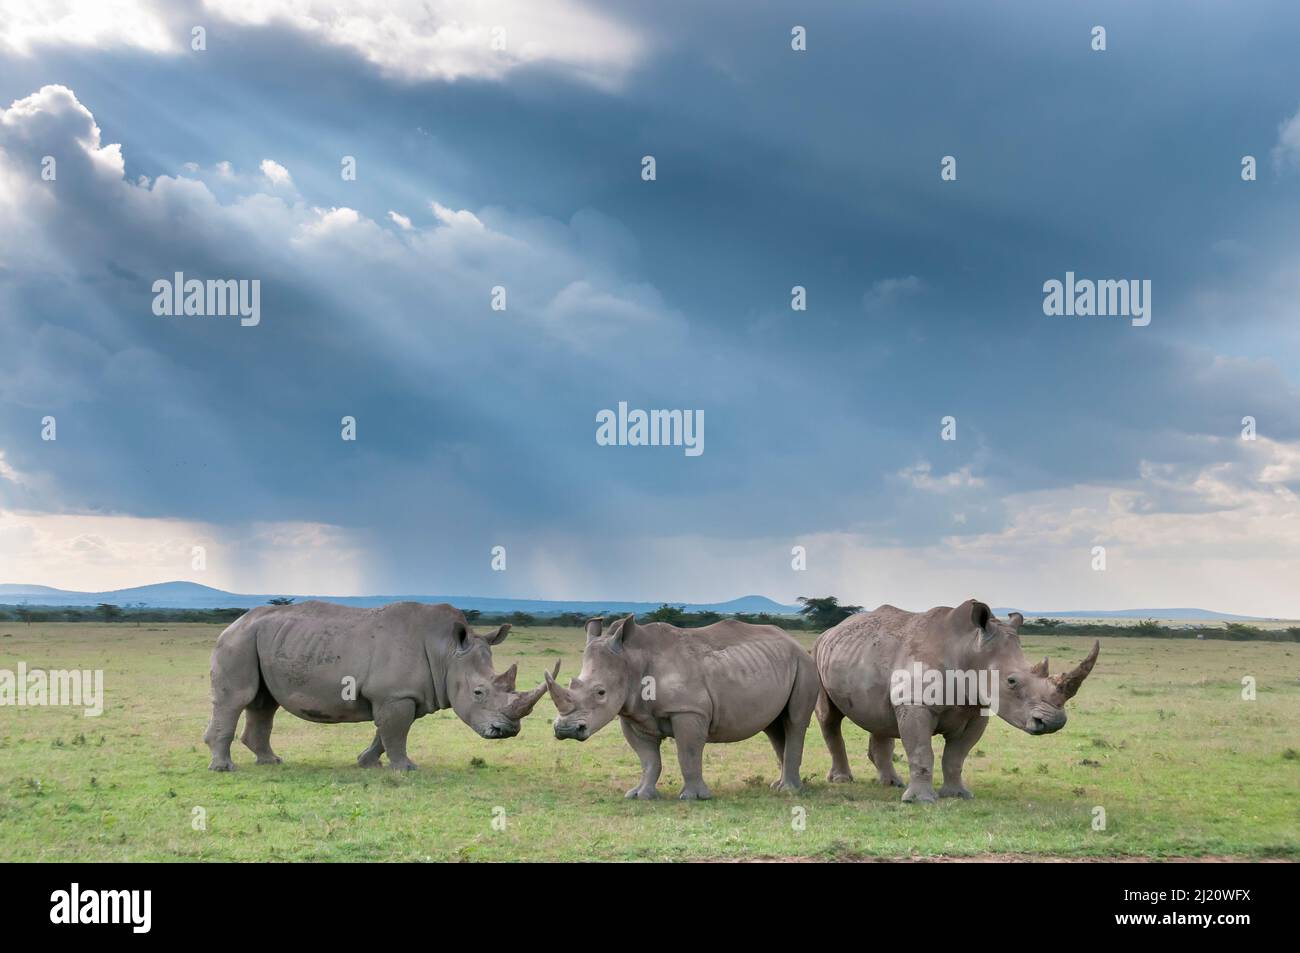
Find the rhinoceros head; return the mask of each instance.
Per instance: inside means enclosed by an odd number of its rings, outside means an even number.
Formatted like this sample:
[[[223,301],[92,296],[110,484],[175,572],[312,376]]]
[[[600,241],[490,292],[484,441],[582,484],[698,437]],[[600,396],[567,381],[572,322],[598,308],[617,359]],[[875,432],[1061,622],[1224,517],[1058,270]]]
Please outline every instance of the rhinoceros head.
[[[1092,650],[1079,666],[1066,673],[1050,675],[1047,658],[1031,666],[1024,656],[1018,633],[1024,618],[1019,612],[1011,612],[1006,622],[996,619],[985,603],[971,601],[971,621],[976,625],[978,645],[976,651],[980,666],[998,674],[997,714],[1010,724],[1032,735],[1048,734],[1059,730],[1066,724],[1065,702],[1075,695],[1093,668],[1099,653],[1099,642],[1095,641]]]
[[[546,684],[559,714],[553,723],[556,738],[584,741],[613,719],[621,709],[626,699],[630,677],[624,650],[625,641],[635,629],[634,617],[630,615],[613,623],[602,636],[602,618],[594,618],[587,622],[587,639],[581,672],[565,689],[548,674]]]
[[[455,648],[447,663],[446,687],[451,705],[458,717],[484,738],[497,739],[513,737],[519,733],[521,719],[529,714],[546,689],[545,682],[529,692],[516,691],[517,665],[512,664],[504,673],[495,673],[492,662],[491,647],[504,641],[510,628],[509,624],[502,625],[496,631],[480,635],[475,633],[464,623],[458,621],[455,625]],[[558,662],[554,670],[558,674]]]

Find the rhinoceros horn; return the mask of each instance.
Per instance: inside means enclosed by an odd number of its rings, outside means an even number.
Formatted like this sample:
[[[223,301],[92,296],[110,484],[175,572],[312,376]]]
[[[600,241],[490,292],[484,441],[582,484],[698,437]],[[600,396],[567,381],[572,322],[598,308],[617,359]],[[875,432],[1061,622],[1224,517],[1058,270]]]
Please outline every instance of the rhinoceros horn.
[[[1095,641],[1092,649],[1086,658],[1074,669],[1067,673],[1059,675],[1053,677],[1063,696],[1067,700],[1076,694],[1083,682],[1087,678],[1094,666],[1099,653],[1099,641]]]
[[[571,691],[559,685],[552,673],[548,672],[545,675],[545,684],[559,713],[564,714],[576,708],[576,702]],[[558,662],[555,673],[558,674]]]
[[[1037,676],[1046,677],[1049,675],[1049,660],[1045,656],[1044,659],[1030,668],[1030,673]]]
[[[561,664],[557,659],[554,669],[554,674],[550,672],[544,673],[547,680],[531,691],[520,693],[509,705],[506,712],[507,716],[516,719],[520,719],[530,714],[536,704],[547,690],[547,686],[558,672]],[[516,668],[512,664],[511,673]]]

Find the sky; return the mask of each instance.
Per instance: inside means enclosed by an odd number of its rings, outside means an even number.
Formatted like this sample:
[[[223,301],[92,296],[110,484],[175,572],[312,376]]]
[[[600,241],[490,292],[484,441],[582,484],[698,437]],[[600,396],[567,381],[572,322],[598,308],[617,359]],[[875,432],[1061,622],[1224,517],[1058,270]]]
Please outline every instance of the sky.
[[[182,578],[236,591],[713,602],[756,592],[787,603],[804,594],[919,610],[969,599],[1046,610],[1190,606],[1259,616],[1300,617],[1300,504],[1300,8],[1289,2],[1009,3],[639,3],[628,0],[50,1],[0,0],[0,581],[96,591]],[[703,451],[598,443],[597,414],[619,406],[703,413]],[[1044,284],[1078,278],[1150,281],[1150,319],[1045,314]],[[185,278],[259,281],[259,318],[155,314],[155,281]]]

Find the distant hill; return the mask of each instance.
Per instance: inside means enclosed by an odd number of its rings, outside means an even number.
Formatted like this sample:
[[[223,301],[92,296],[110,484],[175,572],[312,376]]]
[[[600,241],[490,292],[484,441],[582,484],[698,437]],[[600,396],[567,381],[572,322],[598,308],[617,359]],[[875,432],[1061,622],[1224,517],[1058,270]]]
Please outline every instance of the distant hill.
[[[1106,619],[1149,619],[1183,621],[1280,621],[1276,619],[1229,614],[1196,608],[1148,608],[1117,610],[1092,610],[1038,611],[1022,609],[996,608],[994,614],[1002,616],[1011,611],[1018,611],[1026,617],[1067,619],[1071,618]]]
[[[475,609],[490,613],[524,612],[540,616],[571,612],[590,614],[641,613],[658,609],[660,602],[598,601],[556,601],[444,595],[412,595],[336,596],[293,593],[243,594],[228,592],[192,582],[176,581],[105,592],[77,592],[36,585],[0,584],[0,603],[54,606],[92,606],[105,602],[122,606],[141,604],[150,608],[194,609],[249,608],[264,604],[271,598],[286,597],[301,601],[317,599],[359,607],[373,607],[395,602],[450,603],[462,609]],[[670,603],[692,612],[711,611],[723,614],[745,613],[796,614],[799,606],[783,605],[763,596],[749,595],[726,602],[708,604]]]

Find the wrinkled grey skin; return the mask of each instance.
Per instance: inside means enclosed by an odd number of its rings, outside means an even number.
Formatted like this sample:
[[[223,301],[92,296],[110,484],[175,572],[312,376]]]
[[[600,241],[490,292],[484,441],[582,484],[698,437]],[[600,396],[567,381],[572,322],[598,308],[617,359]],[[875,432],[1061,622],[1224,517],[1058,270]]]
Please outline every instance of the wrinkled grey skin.
[[[602,635],[602,618],[589,620],[582,670],[566,690],[548,675],[546,683],[559,713],[554,723],[556,738],[586,740],[617,716],[626,739],[641,761],[641,781],[625,795],[629,798],[655,799],[661,769],[660,745],[665,737],[674,738],[684,783],[680,799],[707,799],[712,796],[701,774],[704,744],[737,742],[765,731],[775,751],[782,775],[771,787],[789,792],[800,789],[800,767],[805,736],[818,693],[817,673],[811,658],[794,639],[776,627],[725,621],[697,629],[681,629],[662,623],[636,624],[630,615],[613,623]]]
[[[257,764],[281,763],[269,745],[274,715],[280,706],[306,720],[324,723],[374,721],[378,729],[373,743],[356,759],[362,767],[378,766],[385,751],[391,768],[408,771],[417,767],[406,755],[407,734],[414,719],[448,707],[485,739],[512,738],[545,690],[544,684],[529,692],[515,692],[516,665],[498,676],[492,668],[491,647],[505,640],[509,624],[483,636],[474,633],[459,610],[445,604],[394,603],[377,609],[362,609],[314,601],[286,606],[260,606],[233,622],[219,637],[211,658],[212,717],[204,737],[212,752],[210,771],[233,771],[230,747],[241,710],[247,714],[242,741],[257,757]]]
[[[964,761],[985,730],[988,720],[977,706],[893,705],[889,691],[894,671],[910,671],[916,661],[926,669],[997,672],[998,682],[997,715],[1031,735],[1054,733],[1066,724],[1065,702],[1075,694],[1095,663],[1099,650],[1098,642],[1081,665],[1067,674],[1049,676],[1047,659],[1031,667],[1024,657],[1017,631],[1024,617],[1013,612],[1006,623],[996,619],[986,604],[971,599],[956,608],[942,607],[916,614],[885,605],[871,612],[853,615],[817,638],[813,652],[823,687],[817,703],[818,721],[832,757],[831,782],[853,781],[841,729],[844,716],[871,733],[869,755],[884,785],[903,787],[892,763],[895,739],[902,738],[910,769],[910,781],[901,799],[905,802],[934,802],[932,735],[944,735],[943,782],[937,797],[973,797],[960,778]]]

